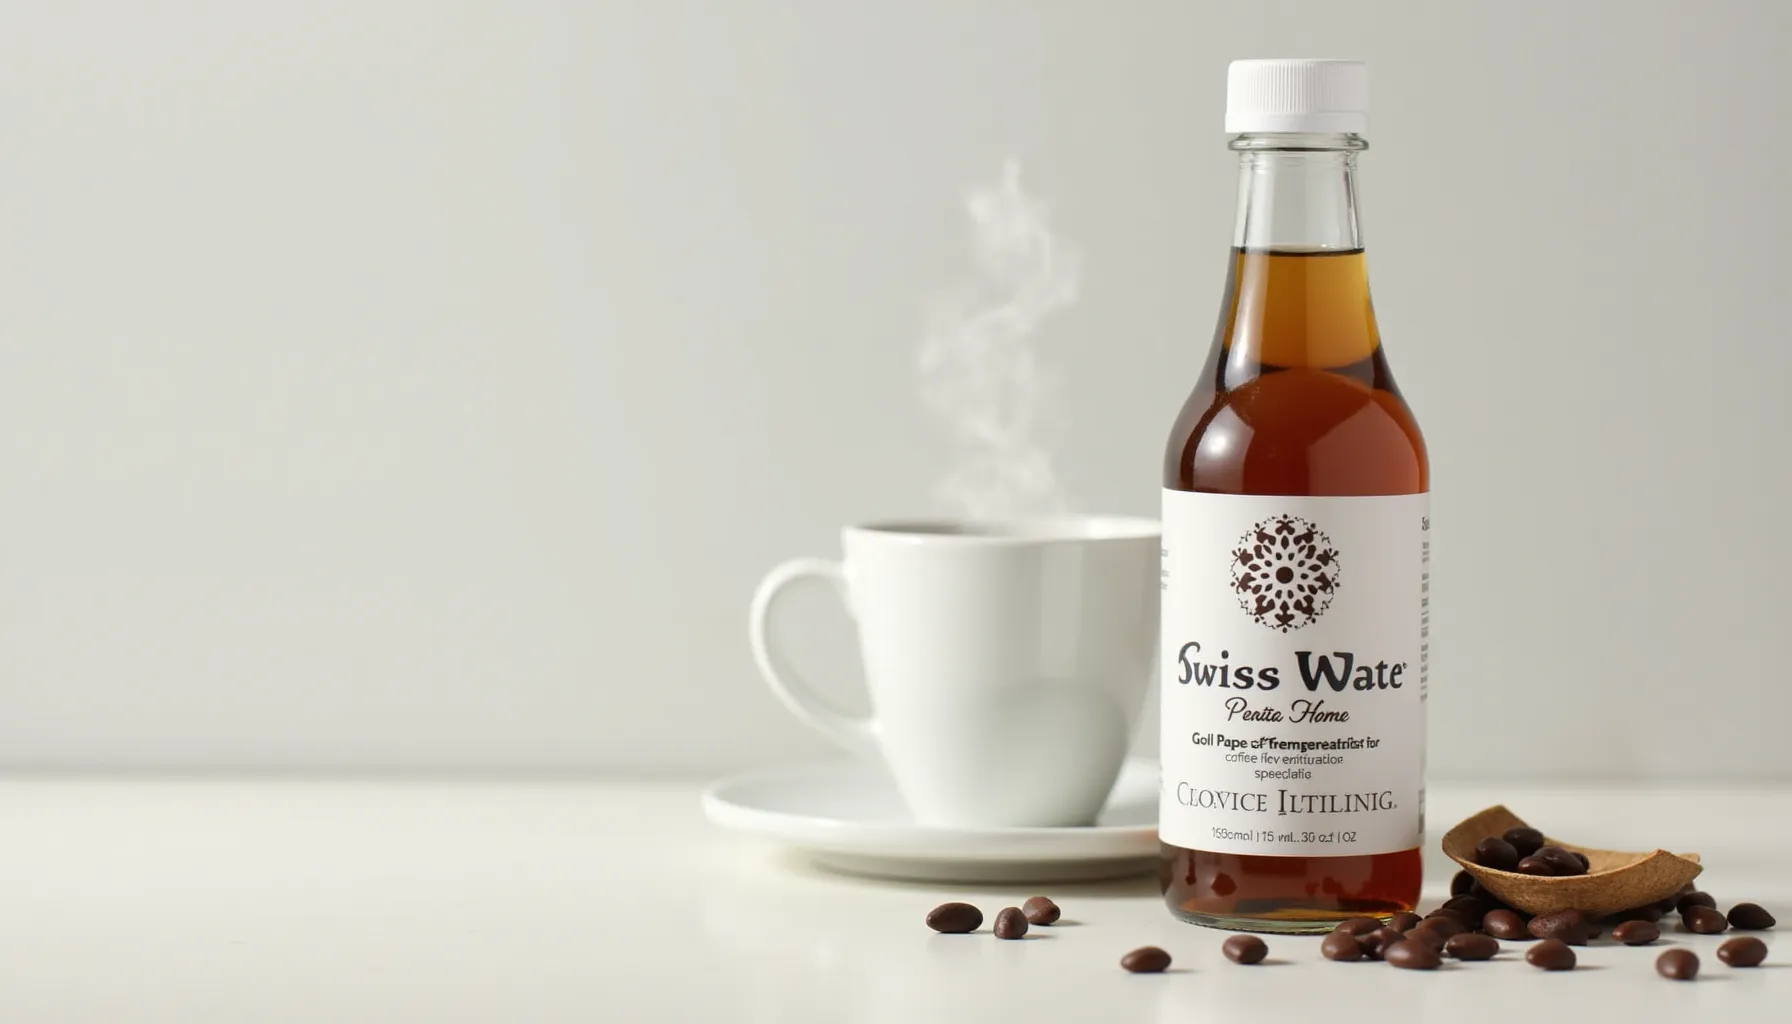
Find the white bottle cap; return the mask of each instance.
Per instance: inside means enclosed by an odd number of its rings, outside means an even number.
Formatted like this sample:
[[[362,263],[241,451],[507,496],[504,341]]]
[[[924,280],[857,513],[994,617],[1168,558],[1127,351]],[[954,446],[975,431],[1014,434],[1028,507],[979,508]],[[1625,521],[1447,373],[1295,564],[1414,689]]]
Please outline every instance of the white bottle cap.
[[[1253,132],[1328,133],[1368,133],[1368,68],[1362,61],[1327,59],[1253,59],[1234,61],[1229,65],[1225,130],[1229,135]]]

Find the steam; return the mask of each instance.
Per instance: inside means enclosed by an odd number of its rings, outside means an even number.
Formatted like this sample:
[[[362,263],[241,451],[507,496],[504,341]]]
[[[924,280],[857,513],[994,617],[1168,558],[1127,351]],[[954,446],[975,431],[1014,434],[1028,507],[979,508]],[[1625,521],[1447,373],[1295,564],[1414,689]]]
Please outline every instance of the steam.
[[[919,375],[922,403],[950,435],[957,451],[953,466],[937,486],[937,496],[956,513],[974,519],[1000,519],[1062,512],[1067,505],[1049,453],[1037,437],[1038,418],[1052,383],[1039,361],[1036,340],[1042,323],[1077,298],[1079,256],[1053,238],[1046,205],[1021,190],[1019,164],[1009,160],[998,183],[971,189],[966,203],[972,225],[975,277],[938,304],[919,349]]]

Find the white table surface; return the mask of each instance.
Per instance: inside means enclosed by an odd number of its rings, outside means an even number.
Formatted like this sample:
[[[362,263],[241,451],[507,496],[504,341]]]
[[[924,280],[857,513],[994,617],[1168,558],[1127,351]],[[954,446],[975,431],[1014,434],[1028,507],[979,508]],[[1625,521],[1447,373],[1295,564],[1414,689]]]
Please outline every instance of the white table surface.
[[[1705,968],[1697,984],[1669,983],[1652,973],[1657,949],[1589,946],[1572,974],[1543,974],[1506,952],[1497,961],[1425,973],[1319,960],[1315,938],[1270,938],[1271,962],[1243,969],[1219,957],[1221,934],[1170,920],[1149,881],[1047,887],[1072,922],[1019,942],[931,934],[921,923],[926,909],[949,897],[994,909],[1021,902],[1032,890],[968,889],[866,881],[811,870],[780,850],[712,830],[700,816],[695,783],[13,780],[0,780],[0,1022],[338,1022],[579,1021],[926,1022],[938,1020],[1457,1022],[1528,1020],[1792,1020],[1792,947],[1774,949],[1766,969],[1729,970],[1711,955],[1720,937],[1665,935],[1700,952]],[[1792,791],[1526,790],[1432,789],[1434,825],[1497,801],[1567,837],[1614,848],[1662,845],[1704,853],[1706,885],[1724,908],[1743,898],[1763,902],[1792,926],[1787,857],[1792,830]],[[1147,943],[1171,950],[1178,970],[1162,976],[1126,976],[1115,964],[1122,952]],[[1428,905],[1440,899],[1450,871],[1440,854],[1428,859]]]

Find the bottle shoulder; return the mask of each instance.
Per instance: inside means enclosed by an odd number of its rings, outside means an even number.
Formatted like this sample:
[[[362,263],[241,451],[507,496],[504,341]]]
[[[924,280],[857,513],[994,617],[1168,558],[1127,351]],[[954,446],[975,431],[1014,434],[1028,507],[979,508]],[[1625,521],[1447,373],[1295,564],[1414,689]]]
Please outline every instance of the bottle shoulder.
[[[1428,453],[1415,416],[1389,377],[1378,388],[1355,376],[1320,369],[1292,368],[1263,373],[1234,387],[1220,389],[1207,378],[1191,392],[1171,431],[1165,451],[1164,486],[1173,489],[1238,494],[1342,496],[1420,493],[1429,489]]]

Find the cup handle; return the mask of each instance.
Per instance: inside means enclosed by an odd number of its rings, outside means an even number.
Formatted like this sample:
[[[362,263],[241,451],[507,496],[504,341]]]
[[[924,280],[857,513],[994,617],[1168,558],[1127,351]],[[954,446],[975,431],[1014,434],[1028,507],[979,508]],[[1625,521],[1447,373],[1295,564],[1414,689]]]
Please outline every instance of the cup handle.
[[[820,578],[829,581],[851,614],[851,603],[841,563],[825,559],[801,558],[786,562],[776,567],[763,579],[754,596],[750,612],[750,640],[755,660],[769,687],[786,708],[799,719],[852,753],[871,758],[877,757],[877,726],[874,718],[849,716],[839,711],[817,696],[809,685],[794,674],[775,650],[769,639],[769,620],[777,599],[786,586],[807,578]]]

